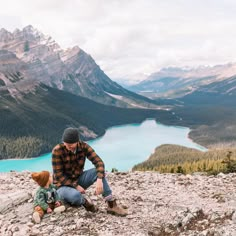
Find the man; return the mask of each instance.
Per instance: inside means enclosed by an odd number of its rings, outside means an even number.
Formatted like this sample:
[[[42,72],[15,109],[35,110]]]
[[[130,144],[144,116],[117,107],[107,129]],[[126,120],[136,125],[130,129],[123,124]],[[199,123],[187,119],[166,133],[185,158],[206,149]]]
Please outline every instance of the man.
[[[58,193],[61,199],[73,205],[84,206],[86,210],[94,212],[98,211],[93,203],[83,196],[85,190],[95,182],[96,182],[96,195],[102,194],[104,198],[108,205],[107,211],[108,213],[123,216],[127,215],[126,210],[120,207],[116,204],[116,201],[112,195],[112,192],[107,181],[105,177],[105,171],[104,164],[102,160],[88,144],[84,142],[79,140],[79,131],[75,128],[68,128],[65,129],[62,137],[63,143],[59,144],[55,146],[52,152],[52,163],[53,171],[54,183],[58,188]],[[96,168],[84,171],[84,166],[86,158],[92,162]]]

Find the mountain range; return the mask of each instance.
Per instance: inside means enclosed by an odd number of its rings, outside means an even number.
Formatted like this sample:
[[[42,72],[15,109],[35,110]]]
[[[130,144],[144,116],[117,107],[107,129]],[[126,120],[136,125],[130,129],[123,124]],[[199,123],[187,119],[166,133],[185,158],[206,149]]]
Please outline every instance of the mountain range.
[[[236,142],[236,87],[236,63],[229,63],[224,65],[211,66],[200,66],[196,68],[165,68],[158,72],[153,74],[145,80],[131,88],[138,93],[153,99],[159,104],[164,105],[169,107],[173,115],[176,119],[173,118],[175,125],[185,126],[190,127],[189,137],[198,143],[209,148],[212,147],[224,147],[235,146]],[[161,121],[163,123],[172,125],[174,123],[167,121]]]
[[[124,107],[157,108],[156,104],[151,100],[129,91],[112,81],[100,68],[95,62],[92,57],[77,46],[64,50],[49,36],[46,36],[31,26],[27,26],[21,30],[17,29],[12,33],[4,29],[0,29],[0,87],[1,91],[8,90],[13,97],[19,97],[24,93],[34,90],[40,82],[48,86],[90,99],[103,104]]]
[[[179,122],[174,122],[178,125],[190,127],[191,131],[189,135],[194,141],[199,143],[208,147],[217,146],[236,146],[236,75],[223,80],[214,82],[200,87],[191,93],[177,99],[156,99],[158,103],[172,106],[172,113]]]
[[[0,29],[0,111],[1,115],[0,124],[0,159],[7,158],[19,158],[38,155],[49,151],[60,140],[64,127],[73,126],[80,128],[81,138],[86,140],[102,135],[109,126],[140,122],[147,118],[154,118],[163,124],[172,125],[186,126],[191,128],[190,137],[195,141],[208,147],[217,144],[227,144],[234,145],[236,138],[236,108],[235,104],[236,98],[236,64],[233,63],[211,67],[185,68],[166,68],[152,75],[146,80],[131,88],[143,95],[139,95],[126,89],[114,82],[101,70],[92,57],[77,46],[66,50],[62,49],[50,36],[46,36],[31,26],[27,26],[21,30],[16,30],[11,33],[4,29]]]
[[[162,97],[169,98],[175,98],[182,97],[212,83],[216,82],[220,82],[228,79],[236,75],[236,63],[229,63],[224,65],[217,65],[212,67],[208,66],[201,66],[194,68],[181,68],[173,67],[165,68],[155,73],[151,74],[148,78],[141,82],[135,85],[128,87],[131,90],[135,92],[151,98],[158,98]]]
[[[21,30],[16,30],[12,33],[4,29],[0,29],[0,111],[1,115],[0,124],[0,159],[9,158],[22,158],[30,156],[37,156],[43,153],[50,151],[55,144],[61,141],[61,135],[64,129],[69,126],[79,127],[81,136],[85,140],[93,138],[103,134],[108,127],[128,123],[140,122],[149,117],[153,118],[171,116],[170,112],[165,110],[165,106],[161,107],[154,101],[129,91],[112,81],[100,68],[95,62],[91,56],[87,54],[77,46],[70,49],[64,50],[50,37],[43,34],[31,26],[27,26]]]

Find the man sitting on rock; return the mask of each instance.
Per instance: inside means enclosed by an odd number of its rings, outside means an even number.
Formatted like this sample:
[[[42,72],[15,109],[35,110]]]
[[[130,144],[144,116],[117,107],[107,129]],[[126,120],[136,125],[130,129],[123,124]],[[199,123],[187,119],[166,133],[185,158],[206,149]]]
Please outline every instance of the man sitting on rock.
[[[84,206],[87,211],[96,212],[97,208],[95,206],[90,200],[83,195],[86,189],[94,183],[96,182],[96,194],[99,195],[101,193],[108,205],[107,212],[114,215],[123,216],[127,215],[127,211],[121,207],[118,206],[107,181],[105,177],[105,173],[104,164],[102,160],[88,144],[80,140],[79,139],[79,134],[78,129],[74,128],[65,129],[62,137],[63,143],[59,144],[55,146],[52,152],[52,165],[53,169],[54,181],[58,188],[58,193],[61,198],[65,201],[73,205]],[[91,169],[84,171],[84,167],[86,158],[92,162],[96,168]]]

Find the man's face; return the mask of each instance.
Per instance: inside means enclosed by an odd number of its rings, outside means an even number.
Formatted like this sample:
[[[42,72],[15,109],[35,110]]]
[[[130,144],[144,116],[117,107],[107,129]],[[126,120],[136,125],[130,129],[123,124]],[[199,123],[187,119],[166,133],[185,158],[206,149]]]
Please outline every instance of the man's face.
[[[72,143],[68,143],[64,142],[64,144],[67,150],[74,152],[75,151],[77,146],[77,142],[75,143],[70,144]]]

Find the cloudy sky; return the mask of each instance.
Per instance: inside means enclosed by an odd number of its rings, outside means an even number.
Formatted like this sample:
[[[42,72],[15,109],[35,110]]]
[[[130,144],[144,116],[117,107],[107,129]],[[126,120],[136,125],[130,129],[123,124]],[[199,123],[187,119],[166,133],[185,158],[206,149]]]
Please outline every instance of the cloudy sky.
[[[143,79],[148,75],[159,70],[164,67],[172,66],[185,67],[196,67],[200,65],[208,65],[223,64],[236,61],[236,0],[230,0],[32,0],[0,0],[0,27],[12,31],[16,28],[20,29],[30,24],[45,34],[50,35],[64,48],[71,47],[77,45],[91,55],[110,78],[114,80],[135,81]]]

